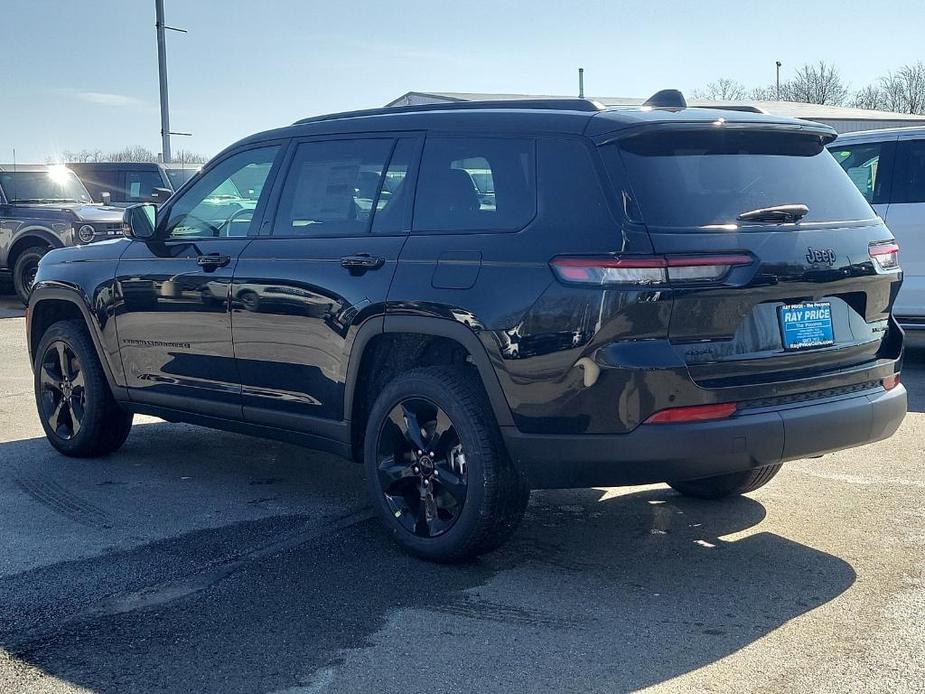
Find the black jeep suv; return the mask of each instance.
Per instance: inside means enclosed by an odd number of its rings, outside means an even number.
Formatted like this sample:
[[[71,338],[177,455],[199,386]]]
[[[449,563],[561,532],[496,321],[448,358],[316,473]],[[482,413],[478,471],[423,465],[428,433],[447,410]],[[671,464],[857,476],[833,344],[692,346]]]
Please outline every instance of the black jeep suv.
[[[15,291],[21,300],[26,303],[41,257],[51,249],[121,236],[122,224],[122,210],[92,203],[89,193],[74,173],[61,165],[4,165],[0,166],[0,271],[11,274]]]
[[[244,139],[221,154],[160,210],[144,204],[126,210],[126,239],[52,252],[41,263],[27,318],[38,411],[50,442],[65,455],[97,456],[120,448],[137,413],[303,443],[365,462],[371,499],[392,536],[410,552],[449,562],[492,549],[509,536],[523,515],[530,489],[667,482],[684,495],[719,497],[751,491],[771,480],[783,462],[883,439],[897,430],[906,410],[906,393],[899,381],[903,335],[889,312],[901,280],[897,248],[888,230],[824,147],[836,134],[826,126],[760,114],[655,106],[616,111],[582,100],[475,103],[386,109],[313,118]]]

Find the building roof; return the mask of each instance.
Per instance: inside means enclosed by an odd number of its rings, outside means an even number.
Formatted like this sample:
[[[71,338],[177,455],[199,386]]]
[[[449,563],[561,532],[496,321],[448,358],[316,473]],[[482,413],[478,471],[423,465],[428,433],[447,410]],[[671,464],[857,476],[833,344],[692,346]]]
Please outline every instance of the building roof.
[[[776,115],[810,120],[869,121],[908,121],[910,125],[925,124],[925,116],[920,115],[837,106],[781,101],[732,101],[693,99],[688,99],[688,106],[740,110],[755,110]],[[501,94],[458,92],[428,92],[410,91],[385,105],[394,106],[413,103],[424,103],[428,100],[439,102],[511,100],[522,99],[553,99],[565,97],[550,95]],[[606,106],[641,106],[646,99],[633,97],[587,97]]]

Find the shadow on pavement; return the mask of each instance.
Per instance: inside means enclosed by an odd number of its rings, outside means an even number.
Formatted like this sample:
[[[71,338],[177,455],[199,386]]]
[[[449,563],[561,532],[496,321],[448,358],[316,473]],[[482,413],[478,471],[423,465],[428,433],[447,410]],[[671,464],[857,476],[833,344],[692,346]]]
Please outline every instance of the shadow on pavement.
[[[908,412],[925,412],[925,387],[921,387],[925,379],[925,338],[920,331],[906,333],[902,380],[908,392]]]
[[[855,582],[855,571],[841,559],[766,531],[723,539],[760,524],[766,513],[760,502],[744,497],[720,504],[687,500],[662,487],[620,495],[591,490],[535,493],[522,528],[505,547],[475,563],[455,567],[427,564],[400,553],[366,511],[348,511],[319,530],[306,510],[185,533],[175,537],[85,559],[54,563],[0,579],[0,648],[55,677],[95,691],[257,692],[304,686],[319,671],[375,653],[370,689],[390,690],[393,682],[406,682],[408,692],[428,689],[448,667],[462,690],[501,691],[512,685],[528,692],[564,682],[574,689],[630,690],[655,684],[722,659],[802,614],[835,598]],[[415,611],[414,624],[447,634],[467,626],[473,634],[428,644],[430,665],[421,668],[415,628],[397,635],[388,617],[403,609]],[[477,647],[491,647],[499,660],[487,669],[460,666]],[[146,425],[147,444],[176,445],[172,425]],[[39,445],[34,439],[0,444],[0,460]],[[57,470],[46,461],[20,473],[54,480]],[[354,675],[345,667],[335,678],[332,690],[362,689],[338,682]],[[139,474],[157,474],[157,455],[143,461]],[[540,658],[529,638],[539,632],[548,645]],[[234,460],[222,475],[242,475]],[[384,645],[376,640],[380,631],[397,639]],[[225,436],[225,444],[246,440]],[[330,474],[319,465],[318,478]]]

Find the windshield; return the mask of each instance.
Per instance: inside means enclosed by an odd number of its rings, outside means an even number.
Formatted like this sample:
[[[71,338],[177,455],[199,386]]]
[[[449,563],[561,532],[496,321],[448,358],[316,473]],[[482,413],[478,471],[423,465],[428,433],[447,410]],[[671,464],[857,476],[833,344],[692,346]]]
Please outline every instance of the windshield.
[[[63,167],[54,166],[45,171],[34,171],[16,172],[8,171],[0,172],[0,186],[9,202],[68,202],[91,203],[91,197],[78,177],[71,171]]]
[[[188,180],[200,170],[198,169],[166,169],[166,173],[174,191],[178,190]]]
[[[800,219],[803,223],[873,219],[876,215],[824,146],[817,134],[715,129],[708,130],[651,131],[603,148],[605,161],[612,171],[624,163],[631,196],[644,222],[649,226],[683,228],[717,225],[767,224],[782,221],[779,215],[756,216],[752,219],[736,220],[744,213],[787,205],[805,205],[809,211]],[[625,178],[617,168],[615,180]]]

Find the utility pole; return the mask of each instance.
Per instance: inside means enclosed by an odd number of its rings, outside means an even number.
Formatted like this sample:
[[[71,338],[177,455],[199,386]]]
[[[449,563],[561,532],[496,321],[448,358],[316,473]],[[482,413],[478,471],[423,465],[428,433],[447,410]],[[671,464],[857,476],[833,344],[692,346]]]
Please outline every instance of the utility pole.
[[[578,68],[579,90],[579,95],[578,93],[579,98],[584,98],[584,80],[583,82],[584,68]]]
[[[781,61],[777,60],[776,63],[776,97],[779,102],[781,100],[780,89],[780,69],[782,65]]]
[[[160,100],[161,131],[162,143],[162,158],[165,163],[171,162],[169,114],[165,35],[164,0],[155,0],[156,10],[156,26],[158,61]]]
[[[168,164],[171,160],[170,135],[181,135],[188,136],[192,133],[171,132],[169,125],[169,113],[167,75],[165,29],[185,33],[187,30],[165,25],[164,12],[164,0],[155,0],[156,16],[156,29],[158,57],[162,148],[162,161]]]

